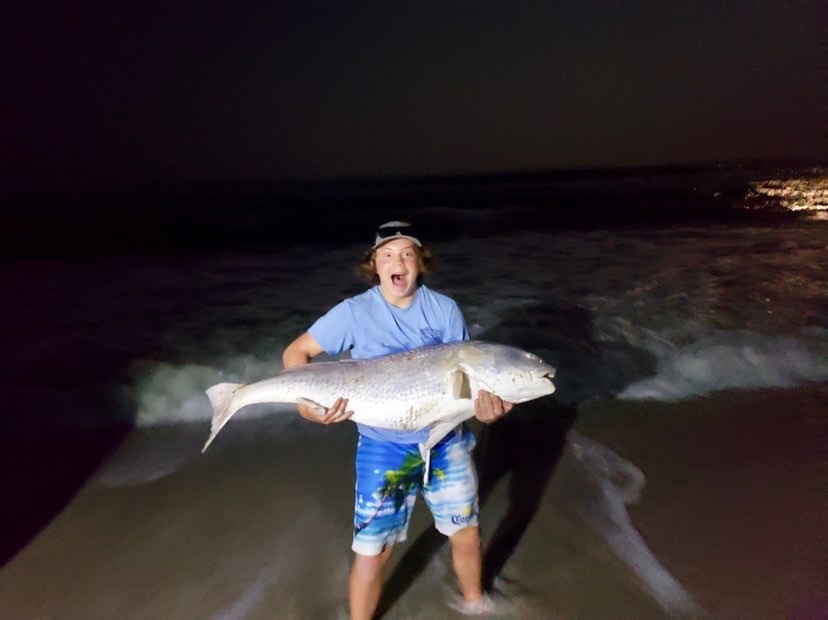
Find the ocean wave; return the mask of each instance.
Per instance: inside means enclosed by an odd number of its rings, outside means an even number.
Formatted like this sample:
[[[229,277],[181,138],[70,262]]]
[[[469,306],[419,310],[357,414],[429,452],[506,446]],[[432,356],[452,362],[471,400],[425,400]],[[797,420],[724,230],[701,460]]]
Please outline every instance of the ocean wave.
[[[828,362],[824,351],[817,351],[802,339],[795,337],[767,337],[748,331],[720,333],[706,337],[694,343],[664,351],[663,345],[655,376],[629,385],[617,395],[623,399],[650,399],[668,401],[694,397],[725,389],[757,389],[773,387],[785,387],[828,379]],[[823,332],[822,342],[827,341]]]
[[[695,397],[726,389],[755,389],[785,387],[828,380],[828,329],[813,328],[807,340],[796,336],[772,337],[748,331],[731,332],[719,331],[710,332],[689,344],[680,344],[666,335],[651,331],[649,342],[639,337],[638,346],[650,351],[648,360],[656,359],[655,374],[642,367],[610,370],[631,377],[650,376],[619,387],[615,396],[622,399],[647,399],[671,401]],[[273,360],[241,355],[230,359],[217,361],[216,368],[202,365],[158,363],[145,369],[144,375],[133,387],[137,406],[136,425],[144,428],[196,422],[208,423],[213,415],[204,389],[220,381],[249,382],[275,375],[280,369]],[[567,372],[573,372],[575,367],[593,375],[579,378],[584,387],[568,390],[581,398],[611,396],[602,387],[606,382],[607,365],[585,363],[558,369],[562,387],[567,388]],[[237,414],[237,419],[253,419],[277,413],[294,412],[291,404],[249,406]],[[614,355],[611,360],[633,366],[643,363],[641,357]],[[613,343],[602,343],[610,348]]]
[[[276,374],[279,370],[271,359],[263,360],[247,355],[241,355],[221,362],[219,366],[222,370],[199,364],[144,363],[141,378],[136,381],[133,387],[137,409],[135,422],[138,427],[152,427],[173,424],[208,421],[213,417],[210,404],[204,392],[207,387],[223,381],[248,382]],[[237,415],[238,419],[261,416],[267,414],[264,407],[249,407]]]

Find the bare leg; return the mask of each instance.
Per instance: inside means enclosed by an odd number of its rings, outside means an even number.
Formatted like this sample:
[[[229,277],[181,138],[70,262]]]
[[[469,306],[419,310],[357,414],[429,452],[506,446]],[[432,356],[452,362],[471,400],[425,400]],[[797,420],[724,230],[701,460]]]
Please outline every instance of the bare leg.
[[[475,526],[468,526],[449,537],[451,545],[453,566],[458,579],[464,600],[473,601],[481,598],[483,594],[482,585],[482,555],[479,528]]]
[[[382,588],[383,569],[391,555],[393,547],[388,545],[380,554],[373,556],[355,554],[350,576],[350,588],[349,597],[351,620],[368,620],[372,618],[378,604]]]

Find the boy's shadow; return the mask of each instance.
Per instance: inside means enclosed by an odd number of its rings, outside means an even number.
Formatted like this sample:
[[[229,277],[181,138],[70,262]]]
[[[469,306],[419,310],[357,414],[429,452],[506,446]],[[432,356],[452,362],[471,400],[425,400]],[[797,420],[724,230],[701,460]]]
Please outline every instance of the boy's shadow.
[[[479,434],[479,444],[474,454],[479,476],[479,494],[481,506],[487,501],[498,482],[508,475],[508,510],[498,524],[484,550],[483,561],[483,588],[489,590],[516,548],[538,509],[546,487],[566,446],[566,437],[577,416],[577,407],[573,405],[562,406],[549,398],[522,404],[519,410],[503,418],[491,427],[487,427]]]
[[[564,450],[567,432],[576,419],[576,405],[559,405],[550,396],[542,399],[522,404],[511,413],[490,426],[481,428],[477,433],[478,442],[474,452],[474,458],[479,478],[479,500],[482,508],[499,481],[509,474],[508,490],[509,502],[507,512],[497,526],[484,550],[483,561],[483,586],[488,590],[513,553],[537,511],[546,486]],[[417,577],[425,570],[430,560],[446,542],[446,537],[430,527],[412,542],[386,582],[375,617],[384,615]]]

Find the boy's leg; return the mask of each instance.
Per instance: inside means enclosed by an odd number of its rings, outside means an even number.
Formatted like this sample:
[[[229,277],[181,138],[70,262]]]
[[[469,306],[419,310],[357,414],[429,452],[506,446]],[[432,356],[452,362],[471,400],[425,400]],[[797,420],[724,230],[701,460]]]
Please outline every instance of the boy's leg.
[[[436,529],[450,538],[453,566],[465,600],[472,601],[482,598],[482,555],[478,519],[477,477],[471,455],[475,439],[470,432],[453,434],[434,448],[431,455],[432,471],[423,493],[435,520]]]
[[[350,616],[352,620],[370,620],[376,610],[382,589],[383,569],[391,555],[393,547],[389,545],[380,554],[371,557],[356,553],[350,574],[349,593]]]
[[[475,526],[470,526],[459,531],[449,537],[451,548],[453,566],[465,601],[472,601],[481,598],[483,594],[482,585],[482,554],[479,527]]]
[[[379,601],[382,588],[383,570],[391,554],[393,543],[405,541],[413,507],[422,477],[422,462],[417,444],[402,444],[380,441],[360,435],[357,448],[353,551],[355,556],[350,575],[349,588],[349,599],[352,619],[371,618]]]

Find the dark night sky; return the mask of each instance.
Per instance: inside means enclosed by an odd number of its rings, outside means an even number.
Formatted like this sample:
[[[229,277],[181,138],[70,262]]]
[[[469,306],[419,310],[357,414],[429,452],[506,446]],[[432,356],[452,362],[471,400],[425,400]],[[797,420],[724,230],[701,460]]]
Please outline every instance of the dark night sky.
[[[67,2],[3,8],[0,111],[3,125],[2,183],[7,186],[45,186],[198,181],[247,181],[349,176],[431,174],[659,164],[741,159],[826,156],[828,7],[822,0],[738,2],[630,0],[626,2],[465,2],[461,3],[399,2],[184,2]]]

